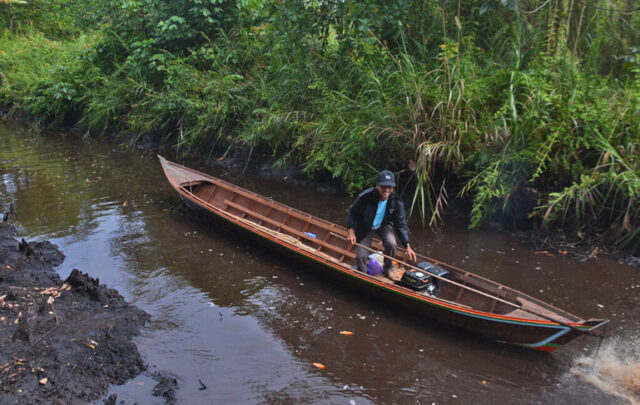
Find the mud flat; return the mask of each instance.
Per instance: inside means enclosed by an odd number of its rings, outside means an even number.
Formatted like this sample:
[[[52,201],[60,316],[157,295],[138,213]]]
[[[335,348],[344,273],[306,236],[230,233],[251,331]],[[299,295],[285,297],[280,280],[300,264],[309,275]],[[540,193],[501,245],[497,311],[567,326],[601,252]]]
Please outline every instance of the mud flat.
[[[74,269],[68,278],[62,281],[54,269],[64,260],[64,256],[54,245],[46,241],[28,242],[16,240],[17,232],[9,223],[0,223],[0,403],[61,404],[77,404],[97,400],[106,393],[110,384],[121,384],[142,372],[145,367],[133,339],[150,317],[147,313],[128,303],[116,290],[108,288],[86,274]]]

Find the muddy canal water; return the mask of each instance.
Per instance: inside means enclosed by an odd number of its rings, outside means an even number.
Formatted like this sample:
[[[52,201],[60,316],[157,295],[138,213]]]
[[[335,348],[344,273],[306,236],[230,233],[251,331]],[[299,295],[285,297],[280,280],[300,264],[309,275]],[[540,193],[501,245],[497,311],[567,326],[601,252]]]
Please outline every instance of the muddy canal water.
[[[67,134],[30,135],[25,129],[0,125],[0,210],[14,200],[18,209],[14,222],[25,239],[50,239],[68,256],[58,270],[64,279],[74,267],[88,272],[152,315],[152,319],[136,342],[150,370],[169,371],[179,378],[178,403],[361,404],[469,404],[474,403],[579,404],[640,403],[639,395],[640,271],[602,257],[584,262],[536,253],[527,242],[494,230],[467,231],[464,224],[448,224],[439,236],[412,222],[412,244],[423,253],[509,285],[583,317],[611,318],[609,332],[595,360],[592,356],[598,339],[583,337],[549,355],[490,342],[399,311],[314,274],[313,270],[224,230],[199,222],[182,204],[168,184],[154,155],[124,148],[106,141],[83,140]],[[205,167],[199,162],[182,162],[307,212],[343,224],[351,198],[290,184],[280,179],[268,179]],[[154,381],[144,375],[109,391],[128,403],[164,403],[150,394]]]

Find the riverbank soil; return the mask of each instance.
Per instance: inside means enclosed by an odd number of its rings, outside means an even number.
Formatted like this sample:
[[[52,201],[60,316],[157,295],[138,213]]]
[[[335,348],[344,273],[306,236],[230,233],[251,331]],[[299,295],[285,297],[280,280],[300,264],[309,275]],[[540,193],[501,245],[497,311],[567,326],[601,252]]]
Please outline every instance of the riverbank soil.
[[[145,366],[132,339],[140,330],[149,317],[147,313],[128,303],[116,290],[100,285],[99,281],[75,269],[64,282],[53,269],[64,261],[64,255],[50,242],[35,242],[17,241],[15,228],[7,223],[0,223],[0,400],[3,404],[20,403],[73,404],[96,400],[106,393],[110,384],[121,384],[142,372]]]

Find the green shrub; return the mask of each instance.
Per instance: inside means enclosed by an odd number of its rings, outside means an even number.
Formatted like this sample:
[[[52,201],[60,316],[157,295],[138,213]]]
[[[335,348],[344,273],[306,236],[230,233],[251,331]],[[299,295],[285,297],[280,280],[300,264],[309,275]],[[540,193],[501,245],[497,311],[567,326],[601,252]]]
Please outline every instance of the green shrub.
[[[27,110],[42,122],[62,123],[77,119],[89,134],[144,132],[173,142],[181,154],[241,147],[270,154],[277,164],[301,167],[307,175],[335,177],[351,195],[370,185],[380,169],[387,168],[403,174],[402,179],[413,193],[412,209],[432,226],[440,222],[449,198],[466,198],[470,204],[470,228],[478,227],[492,218],[507,223],[528,221],[543,228],[563,227],[579,241],[611,243],[637,253],[640,240],[638,148],[640,137],[640,83],[637,52],[640,47],[640,33],[622,28],[640,22],[640,13],[629,13],[606,2],[549,2],[531,11],[515,0],[454,2],[333,0],[320,2],[237,0],[141,1],[111,0],[73,17],[74,24],[89,17],[104,23],[99,35],[81,36],[74,40],[52,41],[34,31],[21,38],[4,33],[0,47],[0,103]]]

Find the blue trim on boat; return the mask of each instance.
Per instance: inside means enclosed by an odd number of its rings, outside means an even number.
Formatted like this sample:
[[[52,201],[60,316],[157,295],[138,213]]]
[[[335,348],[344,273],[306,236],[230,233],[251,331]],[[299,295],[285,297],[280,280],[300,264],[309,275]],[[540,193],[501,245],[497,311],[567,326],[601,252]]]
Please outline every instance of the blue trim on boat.
[[[562,336],[567,333],[572,329],[570,328],[564,327],[563,330],[562,330],[555,334],[537,343],[529,344],[519,344],[526,347],[536,348],[534,347],[537,347],[544,346],[552,342],[561,336]]]

